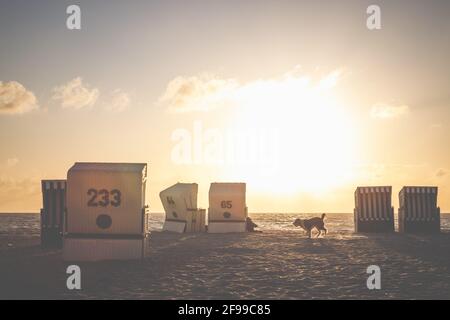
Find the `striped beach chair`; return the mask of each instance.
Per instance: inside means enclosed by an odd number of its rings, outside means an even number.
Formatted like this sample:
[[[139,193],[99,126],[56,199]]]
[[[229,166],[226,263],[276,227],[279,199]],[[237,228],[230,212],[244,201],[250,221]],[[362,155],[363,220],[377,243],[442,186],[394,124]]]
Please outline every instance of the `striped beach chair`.
[[[66,204],[66,180],[42,180],[41,182],[43,201],[43,206],[41,210],[41,245],[45,247],[52,247],[61,248],[62,246],[63,233],[64,229]]]
[[[357,187],[355,194],[355,203],[354,216],[355,232],[394,232],[394,217],[391,197],[392,197],[392,186],[374,186],[372,187]]]
[[[440,209],[437,205],[438,187],[416,186],[405,186],[399,193],[399,231],[405,233],[440,233]]]

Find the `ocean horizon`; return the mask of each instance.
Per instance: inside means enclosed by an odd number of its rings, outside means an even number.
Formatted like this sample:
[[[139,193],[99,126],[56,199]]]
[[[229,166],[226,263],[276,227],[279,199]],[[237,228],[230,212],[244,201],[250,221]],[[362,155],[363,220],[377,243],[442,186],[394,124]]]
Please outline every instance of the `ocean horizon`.
[[[40,234],[40,215],[37,213],[8,213],[4,212],[0,214],[0,236],[20,236],[24,237],[31,236],[35,236]],[[258,229],[262,231],[275,230],[285,230],[287,231],[300,230],[291,224],[297,218],[307,218],[321,215],[318,213],[249,213],[249,215],[258,226]],[[353,213],[327,213],[326,224],[330,233],[354,233]],[[149,221],[150,231],[162,231],[162,227],[164,222],[165,214],[160,212],[155,212],[149,214]],[[441,232],[450,232],[450,213],[441,213]],[[397,231],[398,229],[398,223],[396,214],[395,225]]]

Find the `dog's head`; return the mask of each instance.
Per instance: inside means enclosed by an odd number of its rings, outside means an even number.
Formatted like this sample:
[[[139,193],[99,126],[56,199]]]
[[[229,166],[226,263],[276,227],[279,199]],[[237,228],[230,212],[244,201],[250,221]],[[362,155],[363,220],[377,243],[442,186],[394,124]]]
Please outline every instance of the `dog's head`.
[[[304,228],[304,225],[303,220],[298,218],[299,219],[296,219],[293,223],[293,225],[297,227],[301,227]]]

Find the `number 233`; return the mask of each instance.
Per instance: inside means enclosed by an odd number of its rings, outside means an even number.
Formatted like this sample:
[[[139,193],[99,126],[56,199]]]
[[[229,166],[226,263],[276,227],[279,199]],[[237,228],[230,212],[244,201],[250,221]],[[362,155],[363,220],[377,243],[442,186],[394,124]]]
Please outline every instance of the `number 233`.
[[[90,198],[87,204],[90,207],[95,207],[99,206],[102,207],[106,207],[110,205],[114,207],[119,207],[121,204],[121,194],[120,190],[116,189],[109,191],[105,189],[98,190],[92,188],[88,190],[87,194]]]

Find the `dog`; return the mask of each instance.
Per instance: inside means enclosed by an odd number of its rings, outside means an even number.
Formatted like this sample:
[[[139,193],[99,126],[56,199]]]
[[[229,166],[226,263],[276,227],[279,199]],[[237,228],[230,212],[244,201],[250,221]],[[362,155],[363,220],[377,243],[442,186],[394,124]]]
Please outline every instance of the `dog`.
[[[246,220],[246,231],[249,232],[258,232],[254,229],[259,226],[258,225],[254,223],[250,217],[247,217]]]
[[[318,238],[322,233],[323,230],[327,235],[327,230],[325,227],[324,220],[326,216],[325,212],[321,217],[316,217],[309,219],[297,219],[293,222],[293,226],[300,227],[305,230],[308,234],[309,238],[311,238],[311,235],[312,229],[316,228],[319,232],[317,236]]]

